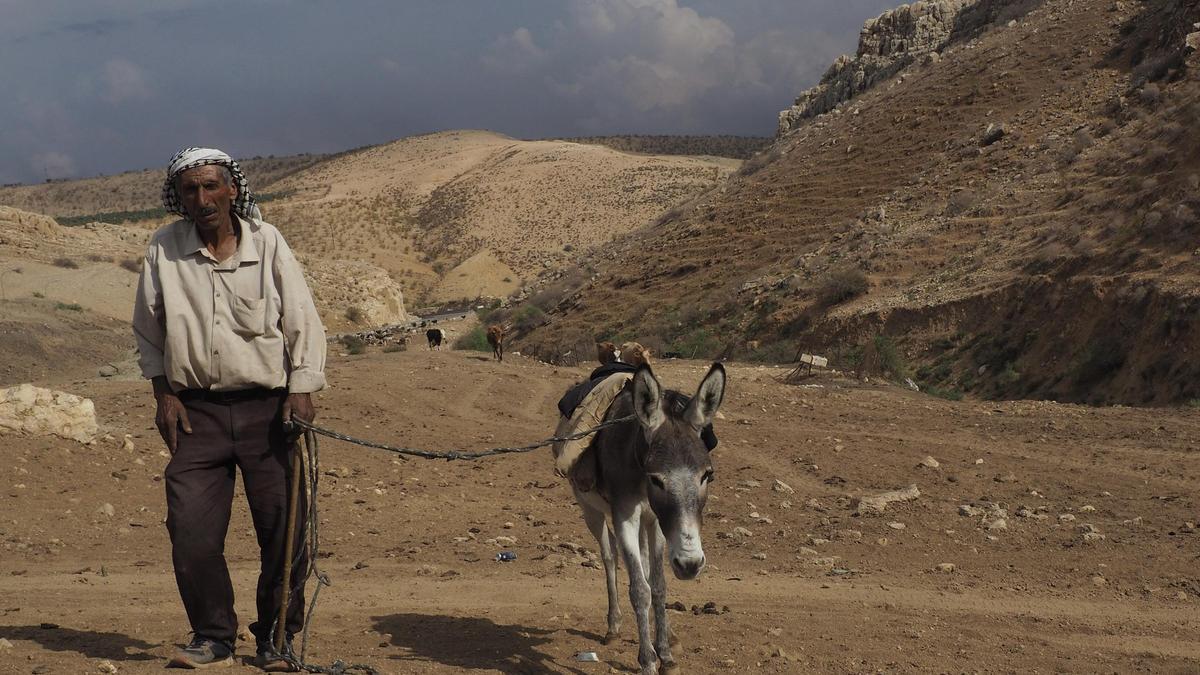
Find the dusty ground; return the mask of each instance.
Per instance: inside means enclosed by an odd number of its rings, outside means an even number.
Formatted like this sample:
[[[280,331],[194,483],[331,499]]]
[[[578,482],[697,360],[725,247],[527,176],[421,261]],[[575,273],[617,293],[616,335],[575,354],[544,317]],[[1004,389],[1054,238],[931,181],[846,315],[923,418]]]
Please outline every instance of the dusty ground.
[[[716,457],[717,474],[703,534],[710,564],[698,582],[669,582],[669,595],[687,607],[713,602],[724,614],[670,613],[683,645],[676,655],[687,672],[1196,672],[1200,667],[1200,535],[1185,524],[1200,519],[1200,411],[1087,407],[1042,403],[949,402],[892,387],[819,377],[803,387],[780,384],[781,370],[733,364]],[[625,640],[604,648],[603,575],[566,545],[594,548],[563,481],[552,475],[548,450],[469,463],[399,461],[384,452],[323,440],[321,486],[323,567],[335,581],[321,596],[310,657],[368,663],[387,673],[515,672],[624,673],[637,665],[632,616],[626,609]],[[141,381],[45,379],[41,382],[92,397],[111,440],[87,447],[60,440],[5,436],[0,475],[0,634],[13,648],[0,648],[0,673],[95,673],[100,659],[112,660],[123,673],[155,673],[188,632],[170,569],[160,474],[166,461],[152,423],[151,399]],[[514,355],[500,365],[476,353],[412,351],[330,357],[331,388],[320,396],[320,423],[359,436],[429,449],[484,448],[544,438],[553,427],[555,400],[584,368],[555,368]],[[227,547],[244,623],[251,617],[255,554],[249,520],[239,496]],[[917,484],[923,496],[871,519],[852,516],[851,497]],[[676,360],[659,364],[665,384],[691,391],[706,364]],[[984,506],[995,501],[1007,510],[1006,529],[984,530],[982,517],[959,516],[960,504]],[[516,562],[494,563],[497,536],[515,537]],[[1085,545],[1079,529],[1086,522],[1106,537]],[[603,663],[574,662],[578,651],[597,651]],[[1045,519],[1017,516],[1020,507],[1044,508]],[[916,466],[929,454],[941,462],[938,470]],[[122,435],[131,433],[135,450],[121,450]],[[776,479],[794,488],[794,495],[772,489]],[[932,571],[942,562],[956,565],[952,573]]]

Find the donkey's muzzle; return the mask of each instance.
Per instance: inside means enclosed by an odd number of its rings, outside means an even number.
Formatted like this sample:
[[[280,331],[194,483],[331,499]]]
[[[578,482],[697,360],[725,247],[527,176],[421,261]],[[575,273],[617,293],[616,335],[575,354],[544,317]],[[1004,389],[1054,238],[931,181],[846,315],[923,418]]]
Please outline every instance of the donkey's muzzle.
[[[685,580],[689,580],[697,577],[705,565],[705,556],[702,554],[698,556],[672,556],[670,560],[672,571],[678,579]]]

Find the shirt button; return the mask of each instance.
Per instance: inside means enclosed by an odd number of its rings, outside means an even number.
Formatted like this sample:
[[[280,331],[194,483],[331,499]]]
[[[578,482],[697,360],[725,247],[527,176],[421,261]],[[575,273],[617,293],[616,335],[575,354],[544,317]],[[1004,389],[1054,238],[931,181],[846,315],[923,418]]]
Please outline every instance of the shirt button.
[[[219,291],[215,293],[215,297],[221,297],[221,293]]]

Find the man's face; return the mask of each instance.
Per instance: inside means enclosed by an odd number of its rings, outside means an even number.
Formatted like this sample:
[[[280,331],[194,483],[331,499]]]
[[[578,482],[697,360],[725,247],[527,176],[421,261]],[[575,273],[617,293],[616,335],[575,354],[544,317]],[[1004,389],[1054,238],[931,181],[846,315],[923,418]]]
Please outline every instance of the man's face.
[[[182,205],[190,220],[201,230],[214,231],[231,224],[231,206],[237,195],[237,189],[227,177],[222,167],[215,165],[205,165],[186,170],[177,177],[177,191]]]

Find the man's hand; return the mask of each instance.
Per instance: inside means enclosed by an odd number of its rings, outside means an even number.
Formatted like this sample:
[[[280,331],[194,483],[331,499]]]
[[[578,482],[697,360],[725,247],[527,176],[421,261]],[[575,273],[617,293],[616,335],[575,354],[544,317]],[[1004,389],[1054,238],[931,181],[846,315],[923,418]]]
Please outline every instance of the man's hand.
[[[286,424],[294,419],[309,423],[315,418],[315,410],[310,393],[289,393],[283,405],[282,412],[282,420]],[[289,435],[294,438],[298,438],[302,434],[302,430],[295,427]]]
[[[182,402],[170,387],[165,378],[160,376],[153,378],[156,406],[155,422],[159,432],[172,456],[178,449],[178,432],[181,427],[186,434],[191,434],[192,430],[185,407]]]

